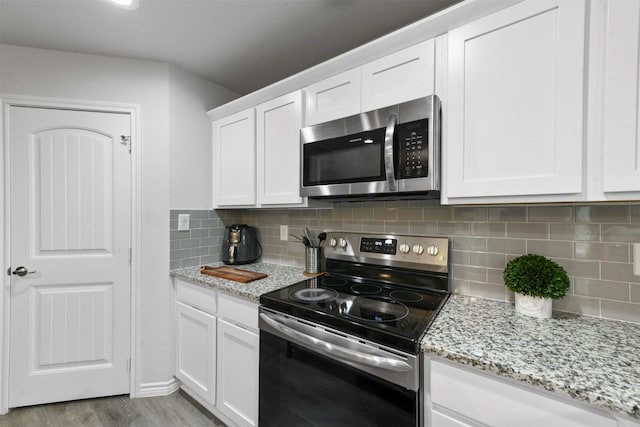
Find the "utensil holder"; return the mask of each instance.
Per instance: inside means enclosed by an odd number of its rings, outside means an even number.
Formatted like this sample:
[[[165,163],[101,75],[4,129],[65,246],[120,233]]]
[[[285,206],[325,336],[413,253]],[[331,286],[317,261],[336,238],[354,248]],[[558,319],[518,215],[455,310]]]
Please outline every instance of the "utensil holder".
[[[305,247],[305,268],[304,275],[318,275],[322,274],[322,269],[321,262],[322,256],[320,247]]]

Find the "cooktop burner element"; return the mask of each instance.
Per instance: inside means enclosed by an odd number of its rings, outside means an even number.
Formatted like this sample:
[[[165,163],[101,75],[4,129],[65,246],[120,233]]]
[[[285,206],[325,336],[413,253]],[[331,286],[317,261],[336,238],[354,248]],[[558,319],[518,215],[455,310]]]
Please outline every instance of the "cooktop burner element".
[[[345,279],[334,277],[323,277],[321,281],[322,285],[329,286],[343,286],[350,282],[349,281]]]
[[[299,301],[306,302],[319,302],[331,300],[336,299],[339,293],[334,290],[322,288],[302,288],[304,289],[299,289],[291,293],[292,298]]]
[[[416,236],[377,235],[329,232],[325,242],[326,274],[321,277],[304,280],[282,289],[263,294],[259,299],[262,306],[289,316],[332,328],[343,333],[382,344],[400,350],[417,354],[422,338],[448,297],[448,239]]]
[[[407,306],[399,302],[385,298],[367,297],[363,298],[357,297],[352,297],[346,299],[340,303],[339,310],[347,316],[367,321],[382,322],[394,322],[405,318],[409,314],[409,310]]]
[[[379,286],[370,284],[356,284],[351,287],[352,292],[355,294],[376,294],[380,293],[383,289]]]

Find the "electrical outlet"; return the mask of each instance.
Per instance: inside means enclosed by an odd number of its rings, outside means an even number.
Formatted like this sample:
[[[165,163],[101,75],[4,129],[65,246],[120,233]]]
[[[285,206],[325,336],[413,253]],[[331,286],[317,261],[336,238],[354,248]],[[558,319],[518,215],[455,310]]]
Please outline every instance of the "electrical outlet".
[[[189,231],[190,227],[190,215],[188,214],[179,214],[178,217],[178,231]]]
[[[280,240],[283,241],[287,241],[288,239],[288,225],[280,225]]]
[[[640,243],[635,243],[631,246],[633,246],[633,274],[637,276],[640,276]]]

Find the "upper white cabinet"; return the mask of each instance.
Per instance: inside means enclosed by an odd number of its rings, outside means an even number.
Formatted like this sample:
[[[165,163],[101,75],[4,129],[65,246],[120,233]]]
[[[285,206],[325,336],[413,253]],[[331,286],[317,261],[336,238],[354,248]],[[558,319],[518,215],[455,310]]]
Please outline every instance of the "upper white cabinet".
[[[213,202],[215,207],[246,206],[255,206],[256,202],[255,114],[254,109],[251,108],[213,122]]]
[[[361,89],[361,68],[357,67],[313,84],[305,88],[306,108],[306,125],[308,126],[360,113],[361,109],[361,101],[360,97]]]
[[[300,197],[300,129],[303,125],[303,106],[302,91],[296,91],[258,105],[253,108],[213,121],[213,199],[215,208],[290,207],[327,206],[326,202],[309,201],[306,197]]]
[[[601,181],[604,198],[640,198],[640,110],[639,106],[640,96],[640,69],[639,65],[640,33],[640,2],[636,0],[612,0],[594,3],[594,11],[599,12],[594,18],[602,27],[594,26],[594,31],[602,30],[603,37],[596,38],[604,42],[601,47],[603,60],[601,76],[595,75],[600,81],[603,97],[602,106],[591,105],[596,114],[602,114],[602,133],[593,135],[592,142],[601,145],[601,156],[595,156],[595,160],[602,159],[603,177]]]
[[[434,39],[426,41],[398,51],[350,70],[315,83],[305,88],[306,108],[306,126],[353,115],[429,95],[434,94],[434,64],[435,58]]]
[[[257,201],[258,205],[281,204],[303,204],[303,198],[299,196],[300,188],[300,130],[303,126],[302,107],[302,91],[297,91],[260,105],[256,107],[257,121],[256,125],[257,159]]]
[[[366,64],[362,66],[362,111],[368,111],[434,94],[434,81],[435,59],[434,40],[430,39],[422,43],[415,45]]]
[[[585,2],[581,0],[527,0],[451,31],[448,35],[446,78],[447,97],[444,101],[446,134],[444,168],[446,174],[443,201],[454,203],[457,197],[472,203],[491,201],[504,196],[524,196],[533,202],[537,196],[582,194],[584,190],[582,179],[584,157],[583,144],[585,21]]]

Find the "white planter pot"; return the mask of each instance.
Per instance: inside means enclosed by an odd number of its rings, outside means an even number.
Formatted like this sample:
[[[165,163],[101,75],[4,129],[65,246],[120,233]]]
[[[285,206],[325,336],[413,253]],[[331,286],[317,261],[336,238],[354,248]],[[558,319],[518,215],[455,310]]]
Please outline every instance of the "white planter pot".
[[[515,292],[515,308],[516,312],[529,316],[539,318],[551,318],[552,312],[552,299],[548,298],[542,298],[525,295]]]

